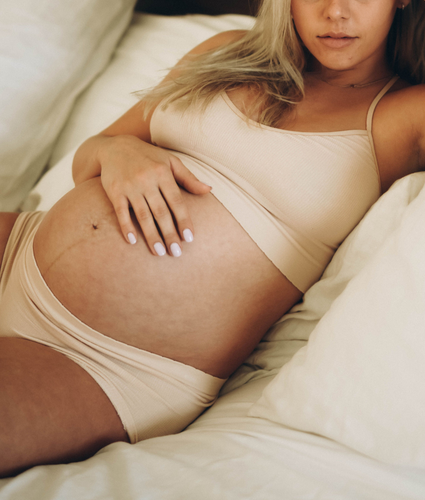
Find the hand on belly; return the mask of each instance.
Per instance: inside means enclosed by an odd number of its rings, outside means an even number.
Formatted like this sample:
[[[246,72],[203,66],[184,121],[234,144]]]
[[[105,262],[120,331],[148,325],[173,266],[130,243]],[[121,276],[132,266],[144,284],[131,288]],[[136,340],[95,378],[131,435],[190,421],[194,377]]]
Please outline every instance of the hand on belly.
[[[192,243],[181,242],[182,253],[180,257],[152,255],[139,232],[137,245],[129,245],[122,235],[112,206],[102,188],[98,177],[78,186],[58,202],[46,216],[37,233],[34,243],[35,257],[41,273],[49,287],[61,303],[83,322],[98,331],[117,340],[191,365],[221,377],[228,366],[231,372],[252,349],[270,325],[274,322],[301,297],[301,293],[279,272],[230,214],[211,194],[195,195],[182,191],[188,205],[195,228],[195,237]]]

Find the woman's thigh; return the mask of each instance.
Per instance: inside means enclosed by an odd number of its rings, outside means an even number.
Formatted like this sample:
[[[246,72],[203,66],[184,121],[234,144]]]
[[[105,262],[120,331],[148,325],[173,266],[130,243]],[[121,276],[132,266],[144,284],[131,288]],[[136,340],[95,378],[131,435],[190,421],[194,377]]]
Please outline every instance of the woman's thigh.
[[[1,264],[5,248],[10,234],[14,224],[16,220],[20,213],[4,212],[0,212],[0,266]]]
[[[36,465],[71,462],[86,459],[108,444],[119,441],[128,441],[128,437],[112,404],[94,379],[78,365],[65,356],[50,348],[28,340],[12,338],[0,338],[0,451],[0,477],[10,476]]]

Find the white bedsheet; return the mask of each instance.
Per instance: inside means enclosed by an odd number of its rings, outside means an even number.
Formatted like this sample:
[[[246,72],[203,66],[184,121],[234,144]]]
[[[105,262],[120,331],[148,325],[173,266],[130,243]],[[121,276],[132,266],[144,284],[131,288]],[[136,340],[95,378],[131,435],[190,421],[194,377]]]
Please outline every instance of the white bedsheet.
[[[270,378],[265,378],[251,383],[223,397],[187,430],[178,435],[152,439],[133,445],[121,443],[109,446],[90,459],[82,463],[39,467],[22,474],[16,479],[1,481],[0,499],[5,500],[84,500],[88,499],[117,500],[137,499],[154,500],[423,500],[425,496],[425,477],[423,472],[389,466],[365,457],[331,441],[314,435],[295,431],[264,420],[246,417],[247,410],[258,397]]]
[[[397,224],[403,211],[424,184],[423,174],[416,174],[401,181],[384,196],[338,251],[322,279],[306,294],[305,301],[284,317],[282,323],[272,328],[247,361],[226,384],[217,403],[181,434],[148,440],[134,445],[120,443],[109,446],[87,461],[73,464],[36,467],[15,478],[0,480],[0,500],[126,499],[161,500],[425,500],[425,475],[423,471],[386,465],[366,457],[326,438],[293,430],[260,418],[247,417],[248,410],[259,397],[264,387],[287,361],[307,342],[311,331],[349,281],[363,266]],[[171,65],[192,46],[218,31],[249,26],[252,20],[242,16],[166,18],[136,15],[107,70],[80,98],[56,146],[53,163],[60,161],[42,180],[27,200],[25,209],[48,209],[63,194],[72,187],[70,172],[72,150],[78,143],[107,125],[135,102],[130,92],[142,87],[141,74],[146,73],[146,85],[151,85],[161,77],[157,71]]]

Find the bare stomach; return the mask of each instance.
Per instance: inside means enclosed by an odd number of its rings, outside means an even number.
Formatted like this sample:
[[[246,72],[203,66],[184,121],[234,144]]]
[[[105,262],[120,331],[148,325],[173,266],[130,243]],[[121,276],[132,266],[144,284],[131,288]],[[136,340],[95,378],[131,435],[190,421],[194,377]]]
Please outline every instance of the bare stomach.
[[[51,291],[66,308],[83,322],[105,335],[122,342],[193,366],[207,373],[224,378],[230,375],[243,361],[254,348],[269,327],[302,297],[302,293],[286,279],[257,246],[233,217],[212,194],[193,195],[182,190],[194,224],[194,242],[181,242],[182,256],[153,256],[139,233],[137,245],[129,245],[122,236],[113,208],[102,187],[98,177],[79,185],[60,200],[46,215],[37,232],[34,243],[34,253],[40,271]]]

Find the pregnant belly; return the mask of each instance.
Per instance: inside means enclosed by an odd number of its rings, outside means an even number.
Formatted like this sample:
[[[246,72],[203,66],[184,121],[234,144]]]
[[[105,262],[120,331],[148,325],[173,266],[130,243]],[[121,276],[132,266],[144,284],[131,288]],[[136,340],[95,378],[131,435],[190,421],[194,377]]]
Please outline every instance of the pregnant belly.
[[[215,376],[226,377],[245,359],[271,325],[303,296],[275,267],[225,208],[211,195],[192,195],[182,190],[194,224],[194,242],[181,242],[182,256],[153,256],[139,233],[137,245],[129,245],[122,236],[113,208],[97,177],[78,186],[61,199],[47,214],[37,232],[34,243],[34,252],[38,267],[47,284],[59,301],[79,319],[94,329],[121,342],[191,365]]]

